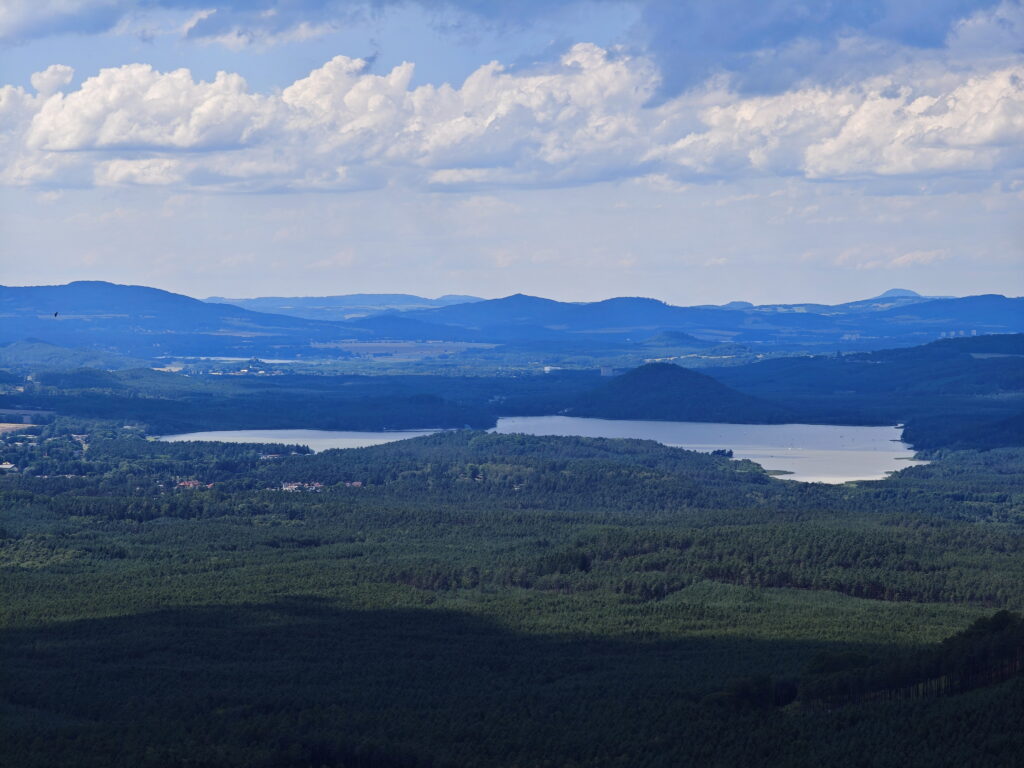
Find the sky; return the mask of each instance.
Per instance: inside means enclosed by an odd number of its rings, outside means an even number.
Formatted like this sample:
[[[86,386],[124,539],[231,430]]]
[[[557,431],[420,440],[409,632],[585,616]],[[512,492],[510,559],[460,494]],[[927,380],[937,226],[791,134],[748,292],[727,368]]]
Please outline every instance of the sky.
[[[1024,2],[1018,0],[618,0],[4,0],[0,5],[0,284],[52,284],[86,279],[150,285],[194,296],[327,295],[364,292],[501,296],[519,292],[578,302],[631,294],[680,303],[848,301],[899,287],[931,295],[1024,294]]]

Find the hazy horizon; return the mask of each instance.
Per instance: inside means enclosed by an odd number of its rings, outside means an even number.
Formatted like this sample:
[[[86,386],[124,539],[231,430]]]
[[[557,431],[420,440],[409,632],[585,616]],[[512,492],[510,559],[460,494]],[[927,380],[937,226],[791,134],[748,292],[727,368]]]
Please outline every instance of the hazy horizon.
[[[69,3],[15,3],[0,13],[0,240],[5,284],[34,284],[89,279],[154,286],[193,296],[298,296],[380,292],[496,296],[519,292],[576,301],[619,295],[656,296],[673,304],[839,302],[878,295],[892,286],[909,285],[924,295],[1024,294],[1024,52],[1024,5],[1018,0],[939,0],[924,8],[887,0],[840,4],[609,0],[483,4],[465,0],[390,2],[347,0],[197,4],[191,1],[76,0]]]
[[[617,298],[630,298],[651,299],[675,306],[691,306],[713,304],[719,305],[748,302],[742,298],[733,298],[718,302],[696,302],[692,304],[679,304],[656,295],[610,294],[586,299],[567,299],[549,294],[534,294],[518,291],[487,296],[475,295],[453,290],[431,295],[419,293],[390,290],[371,290],[332,294],[326,293],[292,294],[271,294],[244,296],[240,295],[224,296],[207,294],[172,291],[159,285],[148,285],[124,283],[114,283],[120,285],[153,288],[167,291],[205,302],[217,299],[228,301],[248,301],[260,299],[310,299],[365,295],[370,296],[400,295],[435,300],[448,296],[463,296],[486,301],[508,298],[517,294],[569,303],[594,303]],[[901,286],[892,286],[872,295],[850,297],[836,301],[827,302],[815,299],[777,300],[761,302],[749,302],[756,306],[813,304],[834,305],[879,298],[888,291],[912,291],[924,298],[964,298],[976,295],[1000,295],[1009,298],[1019,298],[1012,294],[989,290],[983,294],[951,294],[938,295],[928,294]],[[60,283],[16,284],[4,283],[0,287],[22,288],[33,287],[52,287],[66,285],[72,282],[90,282],[88,280]],[[92,282],[115,282],[111,281],[94,280]]]

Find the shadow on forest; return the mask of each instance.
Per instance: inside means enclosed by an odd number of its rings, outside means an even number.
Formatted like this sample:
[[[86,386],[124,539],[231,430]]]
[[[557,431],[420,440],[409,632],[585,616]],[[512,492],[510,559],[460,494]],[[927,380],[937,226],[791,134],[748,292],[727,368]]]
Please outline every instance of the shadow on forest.
[[[171,759],[177,749],[193,757],[181,765],[204,765],[194,755],[233,745],[267,755],[265,764],[248,753],[246,765],[419,765],[401,755],[478,756],[480,764],[511,754],[540,757],[548,751],[581,756],[605,753],[626,743],[655,743],[677,738],[696,714],[706,715],[699,698],[735,674],[771,673],[781,659],[806,658],[821,645],[701,638],[650,642],[520,634],[470,614],[433,610],[347,610],[320,599],[301,597],[263,605],[197,607],[7,631],[0,634],[0,652],[8,665],[1,700],[23,748],[35,737],[47,742],[36,764],[61,765],[65,748],[75,766],[118,765],[105,750],[126,756],[124,764],[149,765],[146,755],[162,755],[151,764],[180,764]],[[236,765],[228,752],[209,764]],[[376,755],[358,763],[351,754]]]

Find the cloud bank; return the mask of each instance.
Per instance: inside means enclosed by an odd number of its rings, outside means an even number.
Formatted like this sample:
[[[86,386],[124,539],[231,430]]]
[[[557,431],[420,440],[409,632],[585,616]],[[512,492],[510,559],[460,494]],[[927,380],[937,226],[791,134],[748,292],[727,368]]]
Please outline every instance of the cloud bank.
[[[58,64],[32,76],[33,89],[8,85],[0,89],[0,182],[11,185],[90,186],[145,184],[216,190],[357,190],[397,184],[410,187],[460,189],[493,186],[558,186],[654,175],[681,182],[781,175],[823,180],[984,174],[998,178],[1017,177],[1024,162],[1024,61],[1011,57],[953,69],[918,63],[849,84],[808,84],[775,94],[747,95],[726,77],[713,78],[672,98],[655,100],[663,76],[653,59],[577,43],[556,62],[534,71],[509,72],[496,62],[478,68],[459,86],[411,85],[414,65],[407,62],[383,74],[370,73],[365,61],[339,55],[279,92],[251,92],[241,74],[221,72],[210,82],[196,80],[186,68],[163,73],[143,63],[105,69],[68,91],[73,71]]]

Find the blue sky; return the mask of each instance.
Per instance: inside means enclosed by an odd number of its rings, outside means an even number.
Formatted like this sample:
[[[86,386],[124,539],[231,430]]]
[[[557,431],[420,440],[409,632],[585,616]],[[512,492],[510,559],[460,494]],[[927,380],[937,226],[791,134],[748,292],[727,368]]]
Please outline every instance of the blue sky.
[[[571,2],[241,0],[8,0],[0,15],[0,282],[25,285],[93,278],[154,285],[198,296],[302,295],[357,292],[470,293],[494,297],[518,291],[572,300],[643,294],[675,302],[849,300],[897,286],[940,294],[1024,293],[1024,9],[1019,0],[819,0],[658,0]]]

